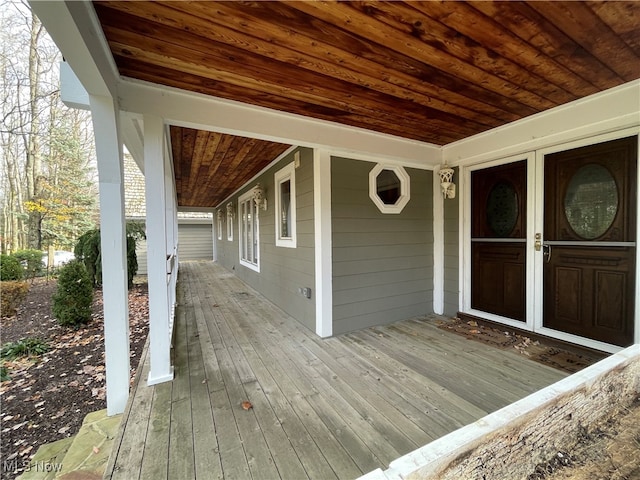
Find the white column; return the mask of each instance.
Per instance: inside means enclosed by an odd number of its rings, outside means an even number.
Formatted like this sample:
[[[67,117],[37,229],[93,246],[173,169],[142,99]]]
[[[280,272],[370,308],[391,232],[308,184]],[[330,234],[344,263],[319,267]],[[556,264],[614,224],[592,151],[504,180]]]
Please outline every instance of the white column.
[[[444,314],[444,267],[445,269],[444,258],[445,251],[444,242],[444,199],[437,170],[433,172],[433,222],[434,236],[433,253],[434,257],[433,262],[433,311],[437,314]]]
[[[107,409],[109,415],[121,414],[125,409],[129,393],[130,361],[126,247],[125,232],[123,162],[118,122],[119,110],[113,99],[100,96],[90,96],[90,102],[95,136],[99,178],[101,250],[104,306],[104,323]]]
[[[173,369],[170,358],[170,322],[169,295],[167,273],[167,239],[165,165],[163,144],[164,126],[161,118],[153,116],[144,115],[144,155],[146,198],[147,258],[148,264],[149,314],[150,320],[149,339],[150,371],[147,384],[151,385],[173,380]]]
[[[314,149],[314,219],[315,241],[315,290],[316,312],[316,333],[322,337],[328,337],[332,335],[333,319],[332,277],[332,239],[331,216],[331,155],[327,150]]]

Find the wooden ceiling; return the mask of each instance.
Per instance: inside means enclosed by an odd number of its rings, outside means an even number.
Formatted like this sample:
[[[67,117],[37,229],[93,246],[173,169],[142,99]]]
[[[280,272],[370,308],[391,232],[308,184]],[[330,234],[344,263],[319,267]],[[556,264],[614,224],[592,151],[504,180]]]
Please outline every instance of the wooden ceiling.
[[[141,2],[101,1],[93,3],[120,72],[128,77],[435,144],[444,145],[636,79],[640,78],[640,2],[541,2],[438,2],[434,1],[282,2]],[[183,206],[212,205],[223,200],[218,175],[206,170],[215,160],[193,158],[201,152],[214,155],[218,148],[187,150],[174,145],[174,160],[183,177],[180,198]],[[226,140],[221,136],[172,129],[172,137],[195,138],[202,144],[233,145],[237,152],[243,152],[240,139]],[[238,160],[229,152],[220,168],[226,173],[252,159]],[[209,195],[202,191],[191,194],[192,187],[206,178],[214,182]],[[249,150],[268,147],[267,142],[253,142]]]
[[[205,131],[173,126],[170,130],[173,153],[178,205],[184,207],[211,207],[219,204],[290,147],[289,145]]]

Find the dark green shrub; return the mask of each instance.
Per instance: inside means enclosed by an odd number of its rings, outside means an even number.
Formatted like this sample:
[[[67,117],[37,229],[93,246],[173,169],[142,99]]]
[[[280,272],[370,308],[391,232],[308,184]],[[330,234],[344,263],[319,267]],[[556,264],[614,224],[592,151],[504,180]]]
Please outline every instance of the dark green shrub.
[[[0,293],[0,312],[2,317],[11,317],[15,315],[18,307],[20,306],[26,297],[29,290],[29,285],[23,281],[2,281],[0,284],[1,295]]]
[[[24,270],[26,278],[33,278],[42,274],[43,270],[43,265],[42,261],[43,257],[43,252],[39,250],[30,249],[28,250],[22,250],[15,253],[12,256],[18,259]]]
[[[24,272],[19,260],[13,256],[2,254],[0,257],[0,280],[4,281],[19,280],[23,279],[23,272]]]
[[[94,286],[102,285],[101,254],[101,242],[99,229],[95,229],[85,233],[79,238],[74,250],[75,256],[84,263]],[[136,246],[137,241],[145,238],[144,229],[144,223],[132,221],[127,223],[126,230],[127,268],[128,288],[130,289],[133,285],[133,279],[138,269]]]
[[[8,372],[8,368],[4,365],[0,365],[0,382],[2,382],[9,381],[11,378]]]
[[[14,359],[18,357],[34,356],[38,356],[43,354],[50,350],[48,343],[40,339],[28,337],[14,342],[5,343],[0,350],[0,357],[4,359]]]
[[[91,317],[93,294],[93,285],[85,266],[82,262],[75,260],[65,265],[60,269],[56,293],[52,297],[53,303],[52,308],[54,316],[62,326],[77,326],[77,325],[88,323]]]
[[[93,285],[96,286],[102,284],[100,246],[100,229],[95,229],[87,232],[80,236],[74,249],[74,253],[77,259],[83,261]]]

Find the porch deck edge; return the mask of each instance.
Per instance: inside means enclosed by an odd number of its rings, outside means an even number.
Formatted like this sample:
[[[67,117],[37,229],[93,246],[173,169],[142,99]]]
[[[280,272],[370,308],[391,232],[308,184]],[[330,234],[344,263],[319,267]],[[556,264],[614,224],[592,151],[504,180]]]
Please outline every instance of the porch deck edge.
[[[117,436],[114,441],[110,455],[107,463],[105,469],[103,480],[111,480],[118,455],[123,439],[127,423],[130,417],[135,396],[143,376],[143,370],[148,361],[149,337],[147,336],[135,375],[133,379],[133,384],[128,396],[127,404],[123,413]]]
[[[578,372],[488,415],[477,421],[459,429],[391,462],[387,470],[378,469],[360,477],[360,480],[394,480],[412,478],[420,478],[426,480],[434,478],[450,478],[442,476],[444,471],[456,460],[467,460],[483,443],[494,440],[501,434],[520,428],[526,423],[535,423],[536,418],[542,411],[579,392],[588,392],[599,382],[603,382],[615,377],[619,383],[630,382],[626,386],[627,393],[640,392],[640,344],[635,344]],[[623,397],[623,392],[616,390],[608,394],[616,397]]]

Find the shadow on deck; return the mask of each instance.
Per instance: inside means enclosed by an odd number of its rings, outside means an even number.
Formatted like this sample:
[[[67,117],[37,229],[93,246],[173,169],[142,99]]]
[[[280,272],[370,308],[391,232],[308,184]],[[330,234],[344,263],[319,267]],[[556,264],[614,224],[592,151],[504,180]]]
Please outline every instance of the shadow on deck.
[[[558,380],[567,374],[532,361],[515,352],[500,350],[465,339],[437,327],[438,319],[434,316],[422,317],[322,340],[219,265],[208,262],[181,263],[174,343],[175,381],[147,387],[148,358],[134,386],[105,479],[303,479],[355,478],[377,468],[385,469],[392,460]]]

